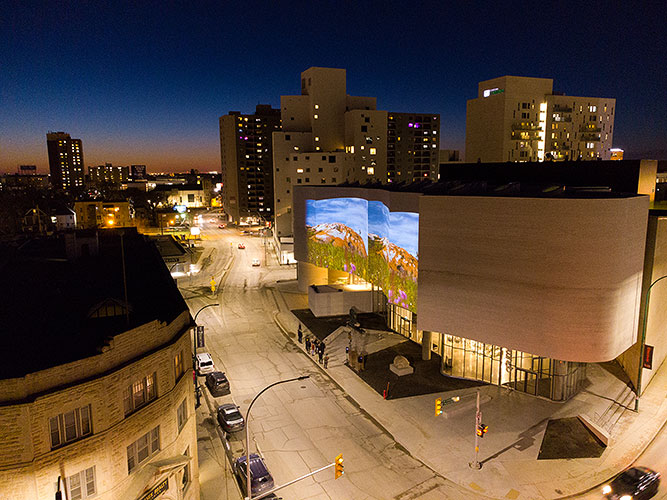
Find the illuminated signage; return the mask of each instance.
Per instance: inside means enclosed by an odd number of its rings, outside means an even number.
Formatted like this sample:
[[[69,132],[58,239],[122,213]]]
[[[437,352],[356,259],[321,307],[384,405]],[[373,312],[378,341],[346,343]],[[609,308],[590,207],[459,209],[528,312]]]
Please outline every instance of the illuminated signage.
[[[174,208],[174,210],[180,213],[183,213],[187,211],[187,207],[184,205],[175,205]]]
[[[488,97],[492,95],[503,93],[504,93],[504,89],[497,88],[493,88],[491,89],[487,89],[483,91],[483,97]]]
[[[142,495],[141,500],[153,500],[169,489],[168,484],[168,477],[161,482],[155,486],[148,492],[143,496]]]
[[[652,362],[653,358],[654,346],[648,345],[647,344],[644,346],[643,365],[642,363],[643,368],[648,369],[652,369]]]

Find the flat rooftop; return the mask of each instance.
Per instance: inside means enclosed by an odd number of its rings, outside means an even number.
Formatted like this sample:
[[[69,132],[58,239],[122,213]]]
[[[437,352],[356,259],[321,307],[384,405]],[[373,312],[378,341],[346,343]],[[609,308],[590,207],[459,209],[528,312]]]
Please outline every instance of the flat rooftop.
[[[0,379],[17,377],[98,354],[111,337],[155,320],[169,323],[188,308],[154,244],[134,230],[104,230],[100,231],[79,231],[54,237],[32,239],[18,248],[0,248],[0,272],[5,285],[0,292],[0,357]],[[127,298],[125,302],[121,233],[123,237]],[[84,256],[73,258],[73,249],[84,244]]]

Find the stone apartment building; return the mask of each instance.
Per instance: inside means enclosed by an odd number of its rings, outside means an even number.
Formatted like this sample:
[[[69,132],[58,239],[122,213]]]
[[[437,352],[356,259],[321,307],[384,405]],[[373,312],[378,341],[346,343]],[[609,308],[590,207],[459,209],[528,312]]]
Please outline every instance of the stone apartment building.
[[[34,240],[2,264],[4,276],[17,285],[2,298],[7,307],[0,314],[4,326],[16,334],[0,338],[0,352],[5,353],[0,372],[0,498],[11,500],[53,499],[58,489],[69,500],[93,498],[102,500],[156,498],[159,493],[176,500],[198,500],[199,490],[194,391],[190,365],[190,314],[153,244],[132,230],[125,230],[122,240],[118,231],[71,233],[55,239]]]

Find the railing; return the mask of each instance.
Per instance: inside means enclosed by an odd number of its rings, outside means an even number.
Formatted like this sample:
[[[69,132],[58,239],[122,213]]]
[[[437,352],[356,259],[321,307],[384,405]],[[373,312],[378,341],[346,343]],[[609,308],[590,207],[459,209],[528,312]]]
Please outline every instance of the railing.
[[[573,111],[572,107],[571,107],[564,105],[554,105],[553,110],[555,112],[571,113]]]
[[[530,123],[520,122],[521,123],[516,123],[512,124],[512,130],[537,131],[541,131],[543,129],[538,125],[534,125]]]
[[[591,134],[583,133],[580,140],[583,141],[587,141],[596,142],[601,140],[601,138],[599,134]]]

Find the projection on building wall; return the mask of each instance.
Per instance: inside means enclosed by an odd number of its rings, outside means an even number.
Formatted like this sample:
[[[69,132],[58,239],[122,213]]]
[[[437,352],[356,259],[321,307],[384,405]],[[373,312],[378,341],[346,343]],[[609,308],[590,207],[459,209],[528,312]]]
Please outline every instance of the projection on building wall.
[[[329,200],[306,200],[306,222],[308,238],[308,260],[316,265],[353,273],[382,288],[389,302],[416,312],[418,260],[418,214],[410,212],[391,212],[382,202],[351,198],[337,198]]]
[[[363,278],[367,279],[368,251],[368,204],[367,200],[356,198],[334,198],[336,199],[312,200],[306,200],[306,223],[308,243],[308,260],[318,266],[335,269],[358,275]]]

